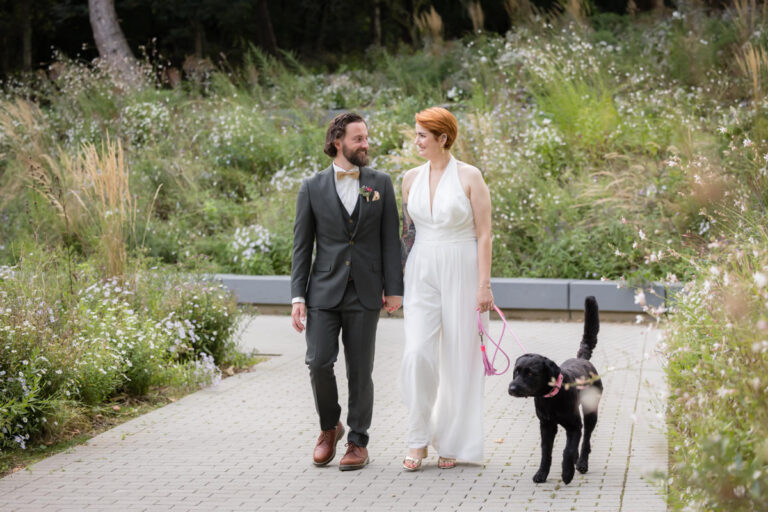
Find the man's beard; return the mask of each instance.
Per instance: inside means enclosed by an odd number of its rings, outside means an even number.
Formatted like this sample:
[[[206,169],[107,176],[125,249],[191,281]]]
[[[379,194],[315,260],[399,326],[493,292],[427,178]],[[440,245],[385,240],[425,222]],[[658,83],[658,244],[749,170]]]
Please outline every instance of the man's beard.
[[[363,167],[369,163],[369,158],[365,149],[360,149],[354,152],[353,152],[346,146],[342,142],[342,154],[349,162],[358,167]]]

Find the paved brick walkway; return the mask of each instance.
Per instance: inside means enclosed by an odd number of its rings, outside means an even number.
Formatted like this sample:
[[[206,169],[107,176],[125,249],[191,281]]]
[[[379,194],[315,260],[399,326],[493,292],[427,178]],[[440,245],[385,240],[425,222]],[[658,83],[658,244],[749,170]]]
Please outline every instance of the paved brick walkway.
[[[531,482],[539,460],[538,427],[531,399],[512,399],[506,392],[509,376],[487,378],[485,398],[485,464],[459,466],[453,470],[438,470],[433,453],[420,473],[406,473],[399,468],[405,449],[405,411],[401,401],[397,379],[402,343],[402,319],[380,320],[375,371],[376,401],[369,448],[373,462],[364,471],[339,472],[336,460],[325,469],[311,465],[311,453],[318,432],[303,353],[303,337],[290,330],[288,316],[263,316],[255,318],[243,335],[243,344],[266,353],[283,354],[259,365],[253,373],[238,375],[95,437],[91,441],[0,480],[0,511],[108,510],[112,511],[219,510],[435,510],[652,512],[666,510],[664,497],[648,478],[649,472],[666,469],[666,446],[659,394],[664,387],[663,376],[653,350],[658,333],[634,325],[603,323],[593,361],[601,371],[606,389],[593,442],[589,474],[577,474],[568,487],[560,481],[559,457],[566,438],[561,428],[555,443],[553,468],[548,481],[538,485]],[[581,335],[580,323],[510,322],[528,349],[548,355],[559,362],[575,355]],[[337,365],[343,405],[347,402],[342,357]],[[506,347],[517,356],[511,341]]]

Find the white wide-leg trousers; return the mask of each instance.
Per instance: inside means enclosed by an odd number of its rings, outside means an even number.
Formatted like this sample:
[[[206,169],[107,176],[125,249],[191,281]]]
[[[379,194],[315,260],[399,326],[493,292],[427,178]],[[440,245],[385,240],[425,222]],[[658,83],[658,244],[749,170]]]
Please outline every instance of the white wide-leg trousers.
[[[405,273],[404,314],[405,346],[401,370],[401,383],[404,400],[409,410],[408,425],[408,447],[415,448],[432,445],[440,456],[456,458],[464,461],[479,462],[483,461],[483,406],[484,372],[477,325],[476,297],[478,284],[477,261],[477,245],[476,241],[421,243],[417,241],[408,258]]]

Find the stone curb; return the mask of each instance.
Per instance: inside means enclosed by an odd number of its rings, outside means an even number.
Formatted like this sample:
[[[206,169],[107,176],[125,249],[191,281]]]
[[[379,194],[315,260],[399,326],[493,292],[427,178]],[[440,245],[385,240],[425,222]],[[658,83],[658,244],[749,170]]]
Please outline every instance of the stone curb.
[[[583,311],[584,299],[590,295],[595,296],[600,306],[601,311],[616,312],[639,313],[643,311],[643,307],[635,302],[636,288],[625,287],[616,281],[515,278],[492,278],[492,288],[496,304],[502,309],[523,310]],[[213,276],[235,294],[239,303],[254,304],[287,305],[291,303],[289,276],[255,276],[228,274],[217,274]],[[683,285],[654,282],[643,288],[647,305],[657,307],[668,304]]]

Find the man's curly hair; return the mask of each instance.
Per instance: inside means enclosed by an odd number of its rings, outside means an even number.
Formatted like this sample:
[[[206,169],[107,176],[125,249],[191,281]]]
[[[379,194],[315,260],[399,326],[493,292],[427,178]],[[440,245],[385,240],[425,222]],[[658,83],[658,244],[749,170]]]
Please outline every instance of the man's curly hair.
[[[361,122],[365,123],[364,119],[359,114],[352,112],[346,112],[336,116],[330,123],[326,133],[326,137],[324,149],[325,154],[333,158],[337,155],[337,149],[334,144],[335,141],[344,137],[347,125],[356,122]]]

